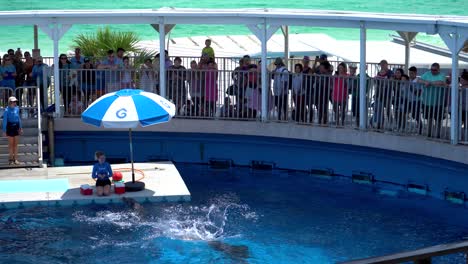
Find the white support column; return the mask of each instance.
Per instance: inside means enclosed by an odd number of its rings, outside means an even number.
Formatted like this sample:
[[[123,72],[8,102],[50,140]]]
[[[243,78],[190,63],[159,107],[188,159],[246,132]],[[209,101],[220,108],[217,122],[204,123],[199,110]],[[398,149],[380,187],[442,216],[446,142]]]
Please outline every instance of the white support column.
[[[166,50],[170,51],[169,50],[169,48],[170,34],[175,27],[177,25],[173,24],[164,24],[164,32],[166,36],[167,34]],[[159,33],[160,24],[151,24],[152,27]]]
[[[56,26],[53,31],[53,39],[52,37],[53,42],[54,58],[53,56],[54,66],[53,70],[54,72],[54,82],[55,112],[57,116],[60,116],[61,105],[60,96],[60,92],[59,61],[59,44],[58,29]],[[47,97],[47,93],[45,93],[46,95]],[[45,110],[46,106],[44,106]],[[44,101],[47,102],[47,100]]]
[[[459,52],[463,47],[465,42],[468,38],[468,31],[462,31],[462,33],[458,32],[457,28],[454,28],[450,31],[446,31],[442,33],[439,33],[441,38],[442,38],[447,46],[450,50],[452,54],[451,91],[451,100],[450,104],[451,108],[451,116],[450,137],[452,145],[458,144],[458,137],[460,125],[459,118],[459,85],[458,80],[459,72]]]
[[[410,62],[410,44],[416,36],[419,33],[415,32],[411,32],[397,31],[397,32],[404,41],[405,43],[405,70],[408,71]]]
[[[37,50],[38,48],[38,29],[37,25],[34,25],[34,49]]]
[[[160,72],[159,81],[160,91],[160,95],[165,98],[166,96],[166,76],[165,71],[166,73],[165,64],[165,27],[163,18],[162,17],[159,23],[159,37],[160,63]]]
[[[405,71],[407,72],[409,71],[410,55],[410,43],[406,41],[405,42]]]
[[[267,68],[267,28],[266,21],[263,25],[261,37],[260,39],[261,43],[262,55],[261,72],[262,80],[261,78],[262,92],[262,105],[261,120],[264,122],[268,121],[268,111],[269,107],[268,104],[270,103],[268,99],[269,97],[269,89],[268,84],[270,83],[268,79]]]
[[[54,59],[53,57],[54,65],[54,70],[53,68],[54,76],[54,86],[55,108],[55,112],[56,116],[60,116],[60,104],[61,106],[60,97],[60,88],[59,65],[59,41],[68,30],[70,29],[71,25],[65,24],[61,24],[54,23],[47,25],[40,25],[41,30],[45,32],[53,41],[54,53]],[[48,102],[47,97],[45,102]],[[44,106],[45,109],[48,106]]]
[[[451,88],[451,126],[450,131],[451,143],[455,145],[458,144],[459,126],[459,88],[458,90],[459,84],[458,80],[459,72],[458,74],[459,68],[459,50],[455,52],[452,50],[452,57]],[[457,48],[456,47],[458,40],[458,34],[454,34],[452,41],[453,48]]]
[[[270,91],[268,75],[267,68],[267,42],[276,31],[278,30],[279,26],[267,26],[266,18],[263,23],[259,25],[246,25],[256,37],[260,40],[262,49],[262,59],[261,68],[262,84],[261,82],[262,88],[262,107],[261,118],[263,122],[268,121],[269,97]]]
[[[361,130],[365,130],[367,125],[367,99],[366,101],[367,95],[367,79],[366,74],[367,70],[366,61],[366,28],[364,22],[361,22],[360,29],[360,61],[359,72],[360,76],[359,99],[359,111],[360,115],[359,126]]]
[[[289,26],[281,26],[281,29],[283,33],[284,39],[284,60],[287,64],[288,66],[292,66],[289,62],[290,55],[289,42]]]
[[[164,22],[164,18],[160,16],[159,20],[159,24],[151,24],[151,25],[159,34],[160,65],[159,82],[160,90],[160,94],[162,97],[166,97],[166,78],[165,71],[166,73],[165,65],[165,61],[166,39],[166,34],[171,32],[174,28],[177,25],[173,24],[165,24]],[[167,40],[167,50],[169,47],[169,37]]]

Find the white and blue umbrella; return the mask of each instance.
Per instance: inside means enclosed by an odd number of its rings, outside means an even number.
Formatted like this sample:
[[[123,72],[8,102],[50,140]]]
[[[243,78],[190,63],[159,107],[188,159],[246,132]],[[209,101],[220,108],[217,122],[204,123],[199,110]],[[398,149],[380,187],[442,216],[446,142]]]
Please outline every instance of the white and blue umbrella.
[[[102,126],[108,128],[135,128],[139,126],[144,127],[169,121],[175,114],[175,105],[159,95],[135,89],[124,89],[119,91],[106,94],[100,97],[94,102],[83,112],[82,117],[83,122],[99,127]]]
[[[144,127],[170,121],[175,114],[175,105],[159,95],[136,89],[124,89],[119,91],[106,94],[100,97],[87,108],[82,114],[82,118],[83,122],[99,127],[112,128],[129,128],[130,152],[132,167],[132,183],[135,183],[133,164],[132,129],[140,126]]]

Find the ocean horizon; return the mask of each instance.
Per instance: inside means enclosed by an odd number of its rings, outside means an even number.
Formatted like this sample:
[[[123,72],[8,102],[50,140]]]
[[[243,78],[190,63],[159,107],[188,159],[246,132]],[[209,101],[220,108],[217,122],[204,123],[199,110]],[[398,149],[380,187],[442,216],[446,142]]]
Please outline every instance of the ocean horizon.
[[[281,8],[360,11],[367,12],[445,15],[455,15],[468,16],[468,9],[462,7],[466,5],[466,0],[455,0],[447,2],[430,2],[419,0],[395,0],[391,2],[380,0],[367,1],[331,0],[318,2],[306,1],[251,0],[225,1],[201,0],[197,1],[183,0],[160,1],[148,0],[130,0],[117,2],[108,0],[102,0],[98,2],[94,2],[83,0],[72,0],[68,1],[56,0],[11,0],[2,4],[1,11],[27,10],[98,9],[155,9],[163,7],[191,8]],[[223,35],[246,35],[251,33],[245,26],[237,25],[178,25],[170,34],[170,38],[194,36]],[[33,49],[33,26],[1,26],[0,31],[0,52],[4,53],[9,49],[15,49],[20,48],[24,51]],[[339,40],[359,40],[359,29],[298,27],[290,27],[290,33],[323,33]],[[73,38],[80,33],[90,34],[107,25],[74,25],[64,36],[60,41],[59,53],[65,53],[74,48]],[[149,25],[109,25],[112,30],[123,31],[135,31],[141,40],[155,40],[159,38],[157,32]],[[43,56],[52,56],[52,41],[39,29],[39,47]],[[369,40],[391,40],[390,35],[397,32],[378,30],[368,30],[367,36]],[[415,39],[434,45],[445,46],[443,42],[438,35],[428,35],[421,33]]]

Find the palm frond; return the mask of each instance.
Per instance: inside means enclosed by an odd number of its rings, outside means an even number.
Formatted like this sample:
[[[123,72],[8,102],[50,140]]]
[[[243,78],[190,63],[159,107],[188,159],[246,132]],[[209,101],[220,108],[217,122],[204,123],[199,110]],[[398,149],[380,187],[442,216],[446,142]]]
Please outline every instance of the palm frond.
[[[147,49],[143,49],[143,48],[134,52],[134,65],[137,69],[141,64],[145,63],[144,62],[147,58],[154,59],[154,58],[157,53],[157,51]]]
[[[91,57],[102,57],[106,56],[107,51],[111,49],[115,51],[119,48],[123,48],[128,52],[134,52],[136,53],[142,50],[137,46],[140,39],[135,32],[128,32],[112,31],[109,26],[103,28],[99,28],[94,34],[79,34],[73,39],[74,47],[80,47],[84,56]]]

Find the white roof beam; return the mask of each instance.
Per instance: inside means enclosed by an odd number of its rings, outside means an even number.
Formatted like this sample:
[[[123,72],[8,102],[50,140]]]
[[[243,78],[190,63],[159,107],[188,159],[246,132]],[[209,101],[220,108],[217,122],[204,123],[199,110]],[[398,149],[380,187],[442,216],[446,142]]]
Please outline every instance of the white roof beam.
[[[220,17],[214,16],[216,17],[204,16],[189,16],[181,17],[169,16],[165,18],[165,24],[197,24],[220,25],[235,25],[256,24],[260,24],[264,22],[264,18],[258,17],[240,17],[232,16]]]
[[[67,24],[158,24],[158,17],[164,17],[165,24],[214,24],[218,25],[235,24],[243,25],[248,24],[261,24],[266,20],[268,24],[275,25],[328,27],[349,28],[358,28],[361,21],[366,23],[366,28],[371,29],[391,30],[413,32],[424,32],[430,34],[440,33],[437,26],[446,26],[468,29],[468,18],[463,16],[439,16],[408,14],[393,14],[371,13],[339,11],[292,9],[193,9],[162,8],[155,10],[148,9],[138,10],[42,10],[20,11],[0,11],[0,25],[27,25],[56,23]]]

